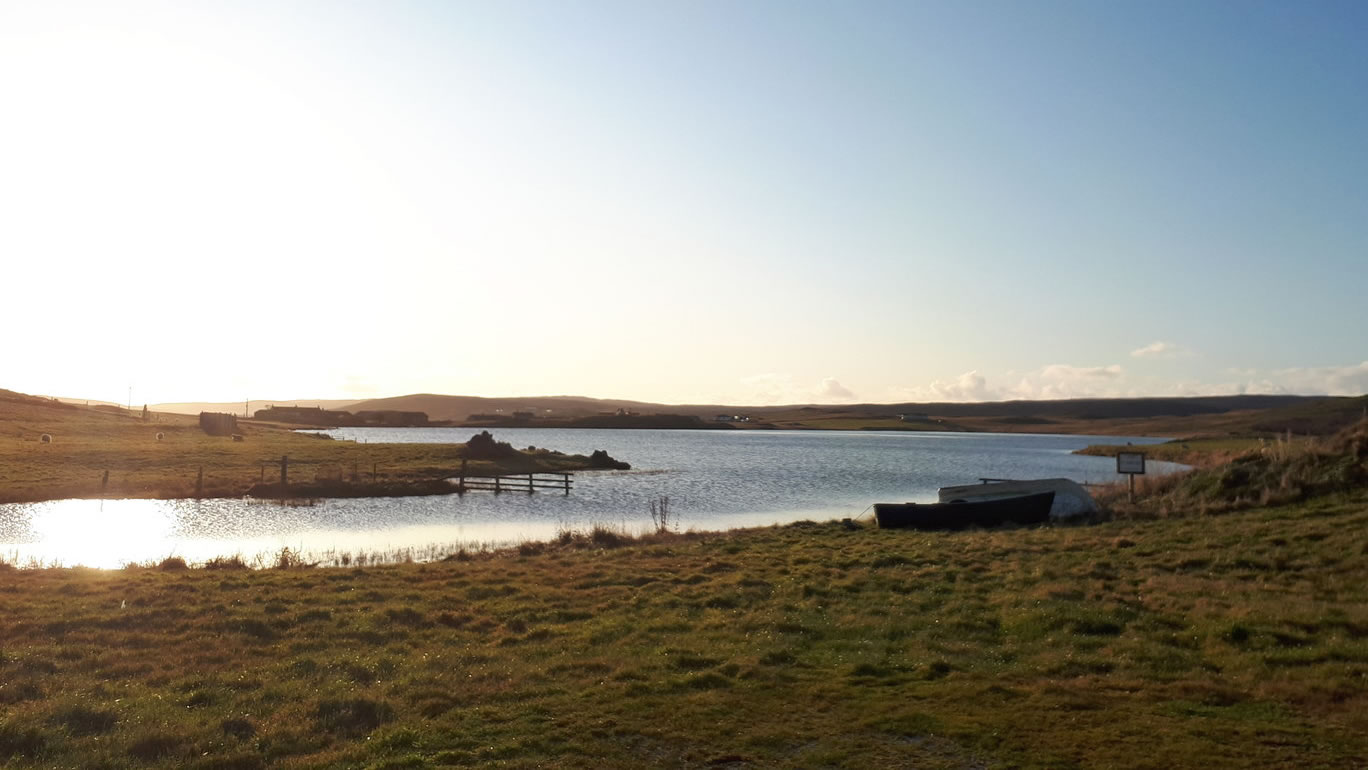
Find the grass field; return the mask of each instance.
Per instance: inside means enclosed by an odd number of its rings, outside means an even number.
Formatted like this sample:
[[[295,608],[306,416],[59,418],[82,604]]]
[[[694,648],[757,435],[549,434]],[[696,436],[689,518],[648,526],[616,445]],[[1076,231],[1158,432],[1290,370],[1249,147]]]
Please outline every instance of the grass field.
[[[185,569],[179,562],[117,571],[8,569],[0,576],[0,761],[11,766],[160,767],[712,766],[973,767],[1353,767],[1368,761],[1368,497],[1362,492],[1218,516],[1116,521],[1089,527],[936,534],[804,524],[719,535],[676,535],[627,544],[608,532],[438,563],[347,569]]]
[[[233,557],[191,566],[178,559],[113,571],[0,567],[0,767],[165,768],[683,767],[1091,768],[1096,767],[1339,768],[1368,766],[1368,421],[1327,440],[1271,443],[1193,472],[1145,483],[1134,503],[1102,492],[1115,518],[1089,526],[932,533],[814,523],[714,534],[659,534],[633,540],[604,528],[494,553],[461,553],[441,562],[310,569],[284,551],[276,569],[250,570]],[[288,435],[211,445],[228,453],[278,438],[308,446],[369,448]],[[144,426],[108,423],[108,441],[131,441]]]
[[[289,456],[289,480],[299,484],[325,479],[410,483],[456,475],[465,456],[463,444],[360,444],[293,432],[285,427],[244,421],[239,423],[243,441],[206,435],[192,416],[157,414],[144,422],[138,413],[54,405],[40,400],[0,400],[0,503],[77,497],[142,497],[241,496],[260,481],[277,482],[281,456]],[[576,470],[588,467],[587,458],[541,452],[497,461],[471,460],[470,473]],[[52,437],[51,444],[39,441],[43,433]]]

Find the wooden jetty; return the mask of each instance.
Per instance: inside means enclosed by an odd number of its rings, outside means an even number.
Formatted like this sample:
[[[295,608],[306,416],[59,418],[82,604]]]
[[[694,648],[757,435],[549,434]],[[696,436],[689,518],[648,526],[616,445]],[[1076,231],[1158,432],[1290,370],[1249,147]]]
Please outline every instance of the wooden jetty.
[[[524,492],[531,494],[537,489],[544,489],[562,491],[566,496],[570,493],[573,482],[573,473],[567,472],[512,474],[498,475],[461,475],[457,480],[456,489],[458,493],[474,490],[488,490],[496,493],[509,492]]]

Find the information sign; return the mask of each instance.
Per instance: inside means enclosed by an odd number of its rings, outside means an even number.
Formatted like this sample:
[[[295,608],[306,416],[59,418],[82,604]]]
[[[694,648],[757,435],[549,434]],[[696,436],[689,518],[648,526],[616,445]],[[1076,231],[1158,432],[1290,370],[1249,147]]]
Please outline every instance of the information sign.
[[[1117,465],[1117,472],[1120,474],[1145,474],[1145,454],[1140,452],[1121,452],[1116,455]]]

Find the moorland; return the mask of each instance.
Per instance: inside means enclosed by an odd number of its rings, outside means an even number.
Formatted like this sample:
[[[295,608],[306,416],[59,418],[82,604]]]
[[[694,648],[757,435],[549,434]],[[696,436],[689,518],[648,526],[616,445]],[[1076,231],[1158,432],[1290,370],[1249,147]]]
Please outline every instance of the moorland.
[[[633,539],[602,527],[498,552],[460,552],[441,562],[311,569],[283,556],[276,569],[251,570],[231,557],[193,566],[176,559],[118,570],[0,568],[0,763],[23,766],[258,768],[305,767],[581,766],[1047,768],[1122,767],[1353,767],[1368,759],[1368,424],[1330,441],[1281,446],[1143,487],[1136,503],[1111,505],[1113,518],[1090,526],[928,533],[810,522],[720,534],[664,532]]]
[[[605,526],[501,551],[459,552],[437,562],[320,568],[282,552],[274,568],[253,570],[231,554],[199,565],[172,558],[118,570],[0,568],[0,763],[6,766],[259,768],[312,767],[579,766],[1045,768],[1128,767],[1356,767],[1368,757],[1368,421],[1327,438],[1269,440],[1180,475],[1143,481],[1133,502],[1113,488],[1098,495],[1107,516],[1092,525],[934,533],[812,522],[724,533],[659,532],[634,539]]]

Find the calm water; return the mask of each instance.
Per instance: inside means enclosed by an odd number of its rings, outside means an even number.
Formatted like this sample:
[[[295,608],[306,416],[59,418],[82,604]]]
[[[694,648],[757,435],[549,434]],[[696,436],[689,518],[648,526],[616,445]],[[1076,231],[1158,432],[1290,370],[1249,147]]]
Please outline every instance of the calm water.
[[[1085,436],[887,432],[696,431],[498,429],[494,436],[522,449],[530,445],[586,454],[598,448],[633,464],[633,471],[578,472],[572,495],[472,492],[465,495],[329,500],[298,508],[251,500],[160,501],[148,500],[67,500],[44,503],[0,505],[0,559],[19,564],[35,563],[113,567],[177,555],[192,561],[239,553],[248,559],[290,547],[328,562],[336,552],[400,555],[410,548],[418,559],[432,554],[428,546],[491,545],[552,537],[561,529],[603,523],[638,531],[649,527],[648,502],[665,495],[682,529],[716,529],[861,515],[873,501],[934,501],[937,487],[974,482],[980,477],[1013,478],[1064,477],[1100,483],[1116,479],[1113,459],[1072,455],[1072,451],[1103,439]],[[365,442],[463,443],[474,430],[441,428],[413,429],[352,428],[325,431],[338,439]],[[1162,439],[1106,438],[1107,443],[1154,443]],[[1180,467],[1151,462],[1151,474]]]

